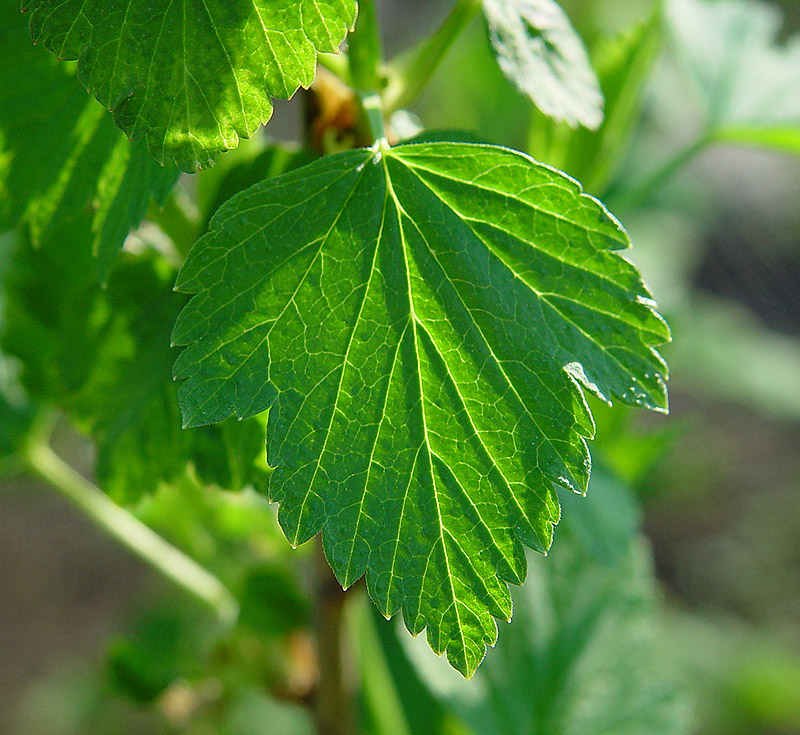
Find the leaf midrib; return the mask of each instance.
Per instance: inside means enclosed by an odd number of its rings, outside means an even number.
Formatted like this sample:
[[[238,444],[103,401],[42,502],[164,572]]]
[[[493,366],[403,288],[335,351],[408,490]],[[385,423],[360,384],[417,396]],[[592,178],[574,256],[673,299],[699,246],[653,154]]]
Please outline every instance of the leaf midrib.
[[[353,321],[353,326],[350,333],[345,353],[342,359],[342,366],[330,419],[325,435],[323,446],[318,456],[315,468],[302,502],[293,541],[296,546],[302,525],[302,520],[308,498],[310,495],[328,445],[328,442],[339,405],[345,373],[347,372],[350,352],[359,327],[364,308],[367,301],[375,270],[382,235],[386,220],[387,201],[385,197],[381,221],[373,252],[367,281],[356,318]],[[344,210],[360,185],[369,165],[368,161],[354,186],[353,190],[344,204],[342,210]],[[364,499],[366,493],[362,491],[356,528],[351,548],[350,561],[357,536],[358,525],[360,522]]]
[[[404,262],[414,345],[417,366],[418,388],[420,399],[420,408],[423,430],[423,443],[427,457],[439,529],[438,540],[441,544],[447,573],[447,581],[456,617],[457,628],[465,661],[467,648],[464,631],[453,581],[453,576],[444,535],[445,531],[430,444],[425,405],[425,396],[423,387],[417,328],[419,321],[414,308],[414,303],[408,252],[402,222],[402,215],[407,216],[394,190],[386,161],[387,156],[383,155],[382,162],[387,190],[393,201],[397,212],[398,227]],[[421,597],[431,558],[437,545],[432,544],[422,577],[420,592]]]

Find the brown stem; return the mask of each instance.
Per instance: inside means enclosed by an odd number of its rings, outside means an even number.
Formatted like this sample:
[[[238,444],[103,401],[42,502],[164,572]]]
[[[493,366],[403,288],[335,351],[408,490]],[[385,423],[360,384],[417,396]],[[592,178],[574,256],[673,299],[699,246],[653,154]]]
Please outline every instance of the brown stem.
[[[314,713],[319,735],[355,735],[354,690],[353,683],[347,675],[351,658],[345,642],[344,624],[346,593],[333,575],[323,552],[321,541],[316,540],[314,578],[315,632],[319,672],[319,681],[315,701]]]

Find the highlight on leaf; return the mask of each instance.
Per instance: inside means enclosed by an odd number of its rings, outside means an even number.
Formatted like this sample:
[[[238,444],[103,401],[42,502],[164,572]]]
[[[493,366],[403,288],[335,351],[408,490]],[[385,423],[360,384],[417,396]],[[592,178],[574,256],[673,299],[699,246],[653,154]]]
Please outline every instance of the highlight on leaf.
[[[145,142],[129,142],[100,104],[86,94],[73,69],[31,43],[26,17],[19,12],[19,0],[0,0],[2,57],[13,61],[0,64],[0,232],[24,225],[37,245],[57,236],[63,221],[86,221],[84,236],[92,244],[99,278],[106,282],[129,232],[141,223],[152,199],[161,204],[177,180],[179,172],[174,166],[162,166],[149,155]],[[81,220],[87,212],[92,214],[90,220]]]
[[[85,87],[114,114],[115,122],[133,139],[145,137],[151,154],[162,163],[173,161],[187,173],[211,165],[221,151],[237,147],[240,137],[248,138],[272,113],[271,97],[290,98],[300,86],[308,87],[314,79],[317,52],[335,52],[355,18],[357,0],[214,0],[189,6],[183,3],[153,3],[148,0],[24,0],[23,9],[31,13],[31,36],[62,59],[78,59],[78,74]]]
[[[580,125],[593,130],[599,127],[603,119],[603,95],[581,39],[572,26],[565,12],[555,0],[482,0],[490,37],[497,61],[505,76],[545,114],[574,127]]]
[[[250,188],[225,203],[213,219],[210,232],[193,247],[176,286],[194,296],[178,318],[172,340],[185,348],[175,366],[184,423],[193,426],[270,411],[267,435],[271,499],[280,503],[279,523],[295,546],[321,532],[326,554],[339,581],[347,588],[365,573],[369,594],[385,617],[400,611],[412,634],[426,629],[430,646],[468,677],[497,638],[496,618],[511,618],[510,582],[520,584],[527,572],[523,544],[545,551],[560,514],[552,483],[584,493],[591,465],[586,440],[595,431],[583,392],[657,410],[666,410],[666,366],[654,348],[670,336],[635,268],[616,252],[630,244],[621,225],[571,178],[508,149],[476,144],[436,142],[343,152]]]

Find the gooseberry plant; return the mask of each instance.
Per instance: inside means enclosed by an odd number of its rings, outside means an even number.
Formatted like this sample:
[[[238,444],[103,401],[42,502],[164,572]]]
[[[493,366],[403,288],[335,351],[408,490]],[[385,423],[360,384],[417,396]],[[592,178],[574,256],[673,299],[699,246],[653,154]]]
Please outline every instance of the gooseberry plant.
[[[364,578],[368,596],[386,619],[396,615],[465,677],[471,677],[498,636],[497,620],[512,619],[511,585],[525,582],[528,548],[547,553],[561,514],[557,488],[585,495],[592,465],[587,443],[596,430],[586,395],[666,412],[666,365],[655,349],[671,337],[636,269],[621,253],[630,243],[622,225],[573,178],[518,151],[449,131],[407,130],[409,117],[398,114],[416,99],[463,28],[481,14],[500,69],[538,108],[543,130],[593,136],[585,148],[606,169],[635,110],[629,101],[652,43],[647,24],[627,39],[605,100],[581,40],[554,0],[458,0],[433,34],[386,62],[373,0],[280,0],[181,2],[130,0],[23,0],[2,0],[0,91],[0,226],[17,232],[12,264],[6,268],[3,349],[13,357],[30,404],[4,398],[4,445],[113,535],[232,623],[243,601],[203,567],[168,543],[123,506],[145,508],[157,488],[191,482],[239,494],[253,488],[278,506],[279,527],[295,548],[318,535],[340,592]],[[306,145],[299,151],[247,142],[272,115],[272,98],[288,98],[307,88]],[[55,407],[95,443],[97,489],[64,463],[49,447],[52,411]],[[347,732],[337,695],[342,682],[322,640],[319,645],[323,731]],[[340,636],[336,615],[318,636]]]

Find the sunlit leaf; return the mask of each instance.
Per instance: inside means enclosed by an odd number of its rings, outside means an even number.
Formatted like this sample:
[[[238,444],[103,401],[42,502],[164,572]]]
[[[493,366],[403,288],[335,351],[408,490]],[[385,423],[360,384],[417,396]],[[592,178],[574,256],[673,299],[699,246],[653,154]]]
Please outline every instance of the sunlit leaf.
[[[52,235],[53,223],[88,215],[87,238],[91,239],[97,258],[96,268],[102,279],[106,278],[131,228],[136,227],[145,215],[151,197],[161,201],[177,180],[178,172],[173,166],[162,167],[148,154],[144,143],[130,143],[114,124],[100,104],[88,97],[78,81],[74,70],[31,44],[25,16],[19,13],[17,0],[0,0],[0,53],[4,61],[0,66],[0,231],[10,229],[22,222],[28,226],[36,243]]]
[[[590,462],[585,440],[594,428],[580,385],[598,395],[656,409],[666,408],[665,366],[653,347],[670,337],[634,267],[614,252],[629,245],[625,232],[597,201],[582,194],[576,182],[511,150],[472,144],[433,143],[340,153],[254,187],[228,201],[213,219],[210,233],[194,245],[177,286],[195,295],[177,321],[173,341],[186,347],[175,366],[185,424],[192,426],[269,411],[270,496],[281,504],[280,521],[291,543],[300,544],[322,530],[327,556],[339,580],[348,587],[366,572],[369,592],[385,616],[401,610],[412,633],[427,628],[430,644],[464,674],[471,674],[498,633],[493,617],[510,618],[511,602],[506,582],[520,582],[526,573],[522,543],[546,550],[559,513],[551,482],[582,493],[587,485]]]
[[[262,478],[263,432],[259,425],[233,423],[203,430],[183,431],[171,369],[176,354],[169,344],[170,329],[186,298],[172,291],[173,275],[168,267],[149,258],[127,261],[114,270],[106,288],[100,287],[94,274],[93,257],[84,239],[85,220],[56,229],[54,239],[36,249],[22,238],[5,279],[7,305],[1,345],[21,361],[21,384],[35,400],[63,409],[96,443],[98,452],[96,470],[101,487],[119,502],[130,502],[156,489],[159,482],[177,476],[197,452],[200,459],[198,469],[206,479],[235,490]]]
[[[646,544],[639,538],[622,549],[621,557],[612,565],[601,564],[568,534],[560,535],[547,559],[530,555],[529,580],[514,596],[515,618],[472,682],[465,682],[413,640],[402,641],[424,682],[476,733],[483,735],[509,735],[513,733],[534,733],[538,735],[640,735],[679,735],[689,732],[687,704],[671,673],[662,669],[664,657],[659,639],[651,564]]]
[[[309,87],[314,78],[317,52],[335,52],[355,17],[356,0],[212,0],[202,3],[151,2],[147,0],[25,0],[22,7],[31,13],[31,31],[34,41],[42,43],[61,59],[78,59],[78,75],[85,86],[104,106],[112,110],[116,123],[134,140],[145,136],[150,152],[161,162],[173,161],[186,172],[210,165],[221,151],[237,146],[240,137],[249,137],[272,113],[271,97],[290,98],[299,86]]]

